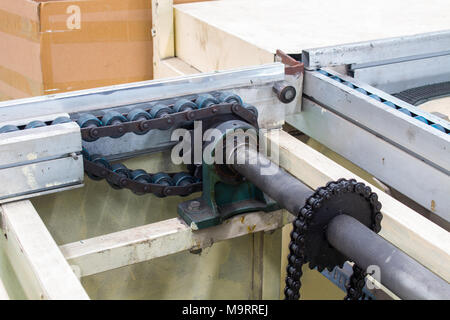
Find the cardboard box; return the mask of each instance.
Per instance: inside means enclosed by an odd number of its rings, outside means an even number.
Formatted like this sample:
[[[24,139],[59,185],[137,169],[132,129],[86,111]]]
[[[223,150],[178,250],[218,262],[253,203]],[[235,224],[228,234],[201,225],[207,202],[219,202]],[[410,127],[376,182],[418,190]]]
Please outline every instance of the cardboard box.
[[[74,0],[70,1],[12,0],[0,0],[0,100],[55,93],[152,79],[152,69],[151,0]]]

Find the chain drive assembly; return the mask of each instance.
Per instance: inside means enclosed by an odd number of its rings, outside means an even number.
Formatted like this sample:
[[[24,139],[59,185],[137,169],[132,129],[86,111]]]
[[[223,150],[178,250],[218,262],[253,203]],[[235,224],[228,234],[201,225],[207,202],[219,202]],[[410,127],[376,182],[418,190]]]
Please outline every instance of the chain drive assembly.
[[[84,149],[84,168],[90,178],[97,180],[105,178],[110,185],[117,189],[126,188],[139,195],[151,193],[159,197],[172,196],[185,196],[202,190],[201,177],[191,172],[182,172],[174,174],[162,173],[150,174],[141,169],[131,171],[122,164],[116,164],[112,165],[106,160],[100,156],[90,156]],[[173,113],[166,113],[159,118],[148,119],[144,117],[140,120],[114,123],[110,125],[100,127],[95,125],[85,127],[81,129],[82,138],[89,141],[103,137],[119,137],[129,132],[137,134],[143,134],[154,129],[166,130],[183,126],[195,120],[203,122],[206,128],[215,123],[231,117],[241,119],[257,127],[257,113],[252,105],[245,107],[238,103],[212,103],[201,109],[193,109],[197,107],[192,101],[185,101],[185,105],[191,102],[189,110]]]
[[[137,104],[126,113],[117,112],[120,109],[97,110],[92,113],[84,113],[70,117],[62,116],[50,121],[35,120],[23,125],[16,125],[10,124],[0,127],[0,134],[5,133],[61,124],[75,121],[80,127],[82,140],[86,142],[93,142],[103,137],[119,138],[128,133],[139,135],[144,135],[154,129],[163,130],[168,130],[182,127],[191,130],[193,121],[202,121],[203,131],[217,124],[231,120],[242,120],[250,124],[256,129],[258,128],[258,112],[257,108],[242,101],[241,97],[231,92],[224,91],[220,92],[201,94],[188,99],[184,97],[177,98],[173,103],[157,102],[146,102]],[[131,170],[121,163],[112,164],[101,155],[91,155],[85,147],[82,151],[84,163],[84,169],[88,176],[95,180],[105,179],[113,188],[118,189],[126,188],[139,195],[151,193],[159,197],[175,195],[185,196],[198,191],[202,190],[201,171],[198,164],[189,166],[191,172],[182,172],[171,174],[161,172],[150,174],[141,169]],[[296,97],[296,89],[284,80],[279,83],[275,83],[273,90],[282,103],[289,103]]]
[[[303,264],[308,263],[311,269],[316,268],[320,272],[327,268],[330,272],[337,266],[342,267],[345,261],[350,260],[330,246],[326,238],[326,232],[327,224],[335,217],[340,214],[347,214],[358,220],[372,230],[377,233],[381,230],[382,215],[380,211],[381,205],[376,194],[367,186],[353,179],[341,179],[334,182],[330,182],[324,187],[319,188],[307,200],[305,205],[299,210],[296,218],[293,222],[293,227],[289,249],[286,283],[284,292],[286,300],[298,300],[300,296],[302,269]],[[355,264],[353,274],[347,286],[347,294],[346,299],[359,299],[363,297],[362,290],[364,286],[365,272]]]
[[[218,123],[234,119],[243,120],[258,129],[257,117],[259,113],[254,106],[244,103],[239,96],[230,92],[222,92],[218,94],[202,94],[193,99],[179,98],[172,104],[158,103],[154,104],[144,103],[126,113],[120,113],[114,110],[104,111],[101,116],[85,112],[74,119],[66,117],[60,117],[48,122],[36,120],[22,126],[6,125],[0,128],[0,133],[4,133],[54,125],[75,121],[80,126],[82,139],[87,142],[92,142],[104,137],[119,138],[128,133],[143,135],[154,129],[165,130],[174,129],[182,127],[189,129],[194,121],[202,121],[204,130]],[[113,188],[118,189],[126,188],[139,195],[151,193],[159,197],[172,196],[185,196],[202,190],[201,174],[196,166],[191,166],[191,172],[167,173],[160,172],[153,174],[148,173],[141,169],[131,170],[124,165],[119,163],[112,164],[101,155],[90,155],[87,149],[83,148],[82,152],[84,163],[84,170],[91,179],[98,180],[105,179]]]

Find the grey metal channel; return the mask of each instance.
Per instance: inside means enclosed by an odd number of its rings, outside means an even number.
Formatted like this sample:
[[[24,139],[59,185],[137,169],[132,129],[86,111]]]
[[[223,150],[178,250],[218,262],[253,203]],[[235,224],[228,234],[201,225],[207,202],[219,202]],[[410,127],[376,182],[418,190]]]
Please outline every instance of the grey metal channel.
[[[273,108],[273,106],[280,103],[272,91],[273,82],[284,80],[284,65],[280,63],[275,63],[261,66],[207,74],[196,75],[165,80],[159,80],[93,89],[42,97],[17,100],[0,103],[0,123],[5,124],[9,121],[20,124],[21,130],[28,123],[20,123],[20,119],[25,119],[41,118],[46,115],[64,112],[69,113],[72,120],[76,121],[82,113],[90,113],[96,116],[102,116],[108,111],[112,110],[127,114],[130,110],[146,105],[152,106],[158,103],[173,104],[176,99],[181,98],[193,99],[199,94],[210,93],[216,96],[222,91],[229,91],[240,95],[245,102],[256,106],[259,113],[259,126],[267,128],[280,127],[284,121],[284,108]],[[83,145],[90,153],[101,154],[108,159],[113,160],[125,158],[139,154],[160,151],[171,147],[175,144],[170,138],[173,130],[154,130],[144,135],[138,135],[131,133],[127,133],[119,139],[105,137],[93,142],[83,141]],[[50,126],[51,121],[45,123]]]
[[[313,101],[331,110],[351,122],[407,152],[415,156],[449,175],[450,165],[450,126],[449,122],[415,107],[380,90],[356,81],[350,77],[342,75],[331,70],[309,71],[305,73],[304,95]]]
[[[448,54],[450,46],[450,30],[439,31],[414,35],[359,42],[327,47],[307,49],[302,51],[302,60],[307,70],[313,70],[324,67],[344,65],[353,65],[354,68],[372,65],[378,65],[396,62],[407,61],[429,57],[435,57]]]
[[[284,65],[280,63],[274,63],[265,65],[213,73],[200,74],[168,79],[147,81],[118,85],[38,97],[7,101],[0,103],[0,123],[25,118],[31,118],[60,113],[67,113],[71,114],[130,105],[187,95],[246,86],[256,86],[276,81],[284,80]]]

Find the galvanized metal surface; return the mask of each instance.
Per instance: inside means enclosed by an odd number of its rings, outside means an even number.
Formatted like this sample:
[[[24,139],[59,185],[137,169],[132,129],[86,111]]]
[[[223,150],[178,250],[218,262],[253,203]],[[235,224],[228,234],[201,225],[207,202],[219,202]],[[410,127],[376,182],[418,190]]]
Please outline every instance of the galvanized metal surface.
[[[56,125],[4,133],[0,134],[0,169],[43,161],[61,158],[73,153],[77,153],[81,152],[81,139],[80,130],[77,124],[73,123],[65,123]]]
[[[312,71],[305,74],[304,94],[312,100],[325,106],[346,119],[371,132],[404,150],[414,154],[446,173],[450,172],[450,136],[394,109],[389,107],[382,103],[318,72]],[[449,122],[441,119],[391,96],[384,92],[355,81],[349,77],[338,75],[344,80],[351,81],[362,88],[396,104],[406,107],[416,114],[424,116],[445,127],[450,127]]]
[[[321,48],[307,49],[302,51],[302,59],[306,69],[311,70],[323,67],[352,64],[354,68],[365,67],[372,65],[378,65],[411,60],[433,56],[448,54],[450,46],[450,31],[437,31],[428,33],[399,37],[346,44]]]
[[[2,265],[12,266],[14,275],[8,273],[8,267],[4,274],[8,287],[15,287],[11,292],[12,295],[18,294],[19,296],[23,294],[29,299],[88,299],[88,296],[60,251],[54,240],[36,211],[28,200],[1,205],[0,209],[2,224],[2,234],[0,238],[1,251],[5,254],[0,257],[8,261]]]
[[[257,212],[243,215],[232,218],[221,225],[196,232],[191,229],[184,221],[179,218],[170,219],[143,226],[138,227],[67,244],[59,247],[70,264],[77,265],[80,269],[80,275],[83,277],[122,267],[189,250],[196,251],[207,248],[218,242],[235,238],[252,233],[263,231],[272,231],[281,227],[290,221],[290,213],[281,211],[266,213]]]
[[[220,72],[221,73],[209,73],[193,75],[177,78],[139,82],[129,84],[104,87],[46,96],[8,101],[0,103],[0,123],[25,118],[29,118],[58,113],[72,113],[98,110],[147,102],[156,100],[167,99],[179,96],[197,94],[217,90],[222,90],[248,86],[257,86],[276,81],[284,80],[284,65],[279,62],[267,65]]]
[[[80,155],[81,149],[81,138],[79,126],[74,123],[65,123],[56,125],[17,131],[1,134],[0,147],[0,180],[4,182],[0,184],[0,203],[26,196],[30,197],[41,192],[55,192],[62,188],[81,186],[83,181],[83,160]],[[5,183],[7,181],[12,183]]]
[[[450,221],[450,214],[447,210],[450,206],[450,177],[442,172],[378,137],[339,116],[328,109],[322,107],[308,99],[304,97],[302,112],[287,118],[288,123],[310,136],[369,172],[385,183],[397,189],[429,210],[438,214]],[[336,139],[336,134],[346,138]]]
[[[361,82],[366,83],[388,93],[396,93],[405,90],[431,84],[450,81],[450,55],[446,55],[435,57],[388,64],[377,66],[369,66],[352,70],[354,78]]]
[[[201,93],[214,92],[227,90],[237,94],[242,98],[244,102],[255,106],[258,111],[258,123],[261,128],[279,128],[284,122],[285,114],[298,111],[298,98],[293,102],[286,104],[280,102],[272,90],[274,82],[285,80],[284,65],[278,62],[266,65],[220,72],[193,75],[161,80],[156,80],[98,88],[54,95],[8,101],[0,103],[0,125],[11,124],[24,125],[33,120],[54,120],[58,114],[71,115],[75,120],[82,112],[89,112],[99,116],[112,109],[125,113],[146,103],[153,103],[157,101],[169,104],[174,102],[174,98],[183,96],[192,98]],[[97,153],[111,159],[119,159],[150,152],[156,152],[174,145],[171,136],[173,129],[165,131],[154,130],[146,135],[125,134],[121,139],[104,138],[93,142],[83,142],[83,146],[91,153]],[[290,76],[288,80],[300,91],[303,76]]]

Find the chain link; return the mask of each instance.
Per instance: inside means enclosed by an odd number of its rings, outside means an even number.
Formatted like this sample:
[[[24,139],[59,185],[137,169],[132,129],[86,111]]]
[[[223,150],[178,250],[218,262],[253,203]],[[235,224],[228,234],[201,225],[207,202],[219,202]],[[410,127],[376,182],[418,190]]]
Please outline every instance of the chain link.
[[[356,265],[356,262],[353,266],[353,272],[349,280],[346,284],[347,294],[344,298],[344,300],[364,300],[365,298],[365,294],[363,293],[363,289],[365,285],[365,278],[367,274],[363,269]]]

